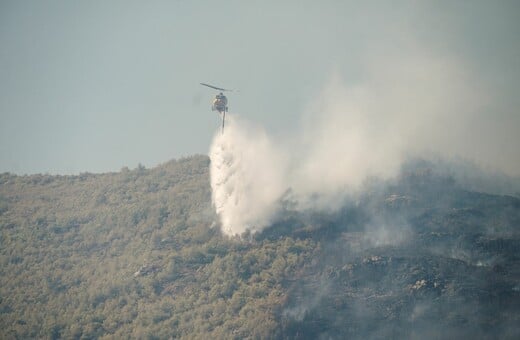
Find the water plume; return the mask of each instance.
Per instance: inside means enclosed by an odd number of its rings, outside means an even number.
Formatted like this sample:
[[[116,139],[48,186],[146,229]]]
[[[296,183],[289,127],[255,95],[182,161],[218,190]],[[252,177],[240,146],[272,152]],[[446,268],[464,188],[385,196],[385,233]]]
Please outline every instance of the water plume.
[[[222,231],[228,235],[240,235],[247,230],[254,232],[259,231],[269,223],[277,208],[276,199],[283,194],[285,185],[283,176],[285,172],[285,162],[281,152],[277,150],[273,142],[262,129],[247,123],[228,113],[225,133],[218,132],[215,136],[210,151],[211,166],[210,171],[211,175],[212,201],[221,220]]]

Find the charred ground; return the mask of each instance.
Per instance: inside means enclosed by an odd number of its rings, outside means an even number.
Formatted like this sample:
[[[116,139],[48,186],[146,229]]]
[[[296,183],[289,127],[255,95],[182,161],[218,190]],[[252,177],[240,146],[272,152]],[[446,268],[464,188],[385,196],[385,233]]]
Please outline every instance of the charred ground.
[[[388,185],[381,191],[366,195],[359,201],[344,209],[350,213],[331,215],[324,228],[334,233],[320,233],[321,225],[315,222],[314,235],[327,235],[321,243],[323,251],[313,267],[292,284],[290,301],[284,312],[284,336],[288,338],[361,338],[365,339],[396,338],[514,338],[520,334],[519,322],[520,314],[520,237],[518,230],[520,219],[520,199],[509,196],[499,196],[467,191],[460,187],[450,178],[437,176],[427,171],[403,174],[397,183]],[[357,219],[350,219],[353,210]]]

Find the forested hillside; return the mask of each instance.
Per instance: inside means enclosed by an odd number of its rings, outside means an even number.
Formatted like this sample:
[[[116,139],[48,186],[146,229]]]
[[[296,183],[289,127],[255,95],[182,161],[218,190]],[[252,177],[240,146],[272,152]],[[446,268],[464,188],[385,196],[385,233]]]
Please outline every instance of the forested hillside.
[[[520,334],[520,198],[511,196],[499,196],[463,190],[452,178],[435,175],[425,167],[404,173],[395,181],[373,184],[357,200],[346,202],[341,210],[331,212],[295,211],[287,201],[276,223],[262,233],[231,239],[221,235],[211,201],[207,156],[194,156],[164,164],[152,169],[124,169],[117,173],[65,176],[0,174],[0,339],[59,338],[82,339],[105,338],[214,338],[218,339],[269,338],[311,339],[322,338],[434,338],[438,337],[517,338]]]
[[[215,218],[211,205],[207,157],[197,156],[177,161],[173,161],[151,170],[140,168],[102,175],[57,176],[37,175],[21,177],[5,174],[0,177],[1,210],[0,225],[1,231],[0,330],[2,338],[84,338],[113,337],[162,338],[182,336],[196,337],[211,334],[224,338],[231,336],[242,337],[273,334],[277,326],[275,313],[283,306],[285,298],[284,283],[287,277],[292,277],[312,254],[316,244],[310,240],[296,240],[289,237],[270,242],[244,243],[222,237],[217,228],[212,228]]]

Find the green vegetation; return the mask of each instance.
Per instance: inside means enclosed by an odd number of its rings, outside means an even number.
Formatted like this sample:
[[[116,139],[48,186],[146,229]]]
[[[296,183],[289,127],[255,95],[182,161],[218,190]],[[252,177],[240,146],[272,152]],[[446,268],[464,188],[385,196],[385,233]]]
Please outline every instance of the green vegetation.
[[[141,167],[134,170],[124,169],[118,173],[96,175],[60,176],[35,175],[29,176],[0,175],[1,278],[0,283],[0,338],[126,338],[213,337],[219,338],[272,337],[276,331],[276,315],[286,299],[285,287],[286,279],[295,276],[316,246],[312,241],[300,241],[287,237],[271,242],[263,241],[239,242],[222,237],[217,228],[210,228],[215,218],[211,207],[207,157],[197,156],[170,162],[149,171]]]

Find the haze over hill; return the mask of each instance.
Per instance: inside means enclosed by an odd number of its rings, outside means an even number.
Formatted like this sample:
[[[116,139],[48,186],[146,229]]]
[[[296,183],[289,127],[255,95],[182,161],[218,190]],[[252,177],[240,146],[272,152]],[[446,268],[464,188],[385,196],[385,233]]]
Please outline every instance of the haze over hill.
[[[418,158],[435,159],[436,167],[442,164],[460,180],[488,173],[487,178],[507,178],[506,174],[516,175],[503,193],[513,194],[519,191],[520,155],[509,138],[496,138],[496,132],[500,130],[507,134],[518,126],[503,127],[491,112],[483,112],[491,100],[487,91],[482,85],[475,82],[460,61],[446,58],[436,58],[420,53],[409,55],[403,60],[392,60],[392,56],[385,56],[385,63],[378,59],[368,66],[370,76],[366,81],[355,86],[347,86],[339,76],[333,76],[325,88],[313,98],[314,102],[287,133],[275,136],[243,116],[228,114],[226,132],[216,134],[210,149],[213,202],[221,218],[224,231],[230,235],[240,234],[246,230],[259,231],[270,224],[284,200],[290,200],[302,210],[309,209],[330,211],[341,207],[345,199],[353,199],[363,191],[365,182],[370,178],[387,179],[394,178],[407,161]],[[487,189],[497,193],[498,188],[488,185]],[[474,185],[475,181],[467,181],[466,185]]]

